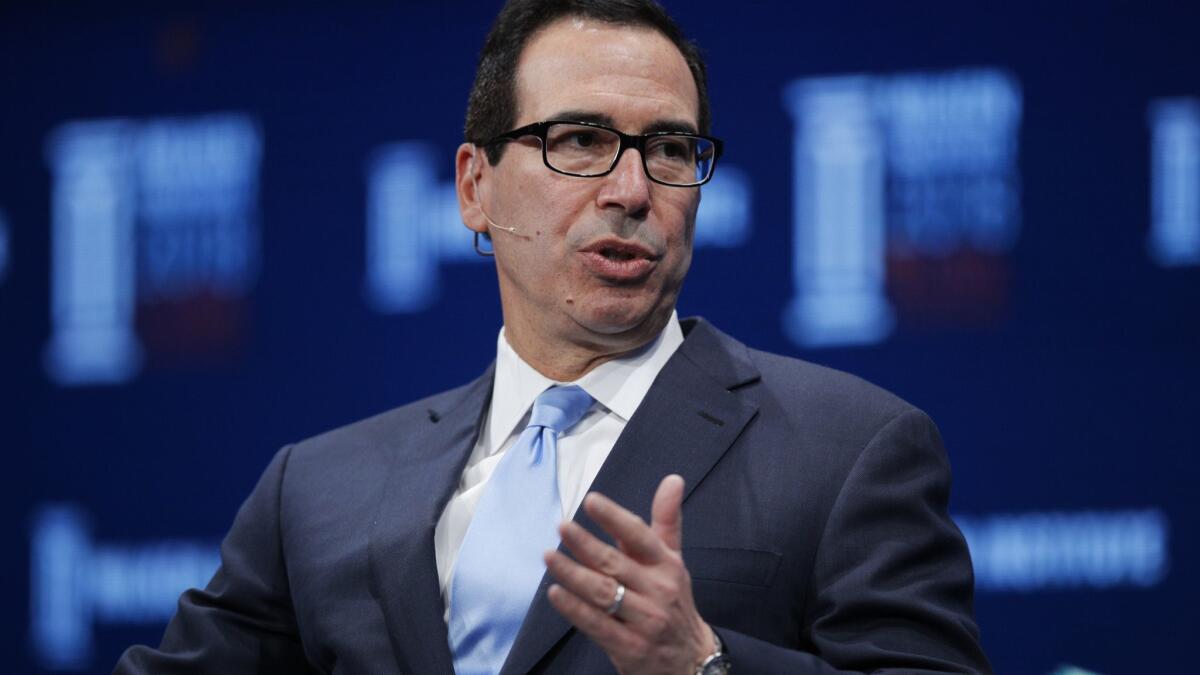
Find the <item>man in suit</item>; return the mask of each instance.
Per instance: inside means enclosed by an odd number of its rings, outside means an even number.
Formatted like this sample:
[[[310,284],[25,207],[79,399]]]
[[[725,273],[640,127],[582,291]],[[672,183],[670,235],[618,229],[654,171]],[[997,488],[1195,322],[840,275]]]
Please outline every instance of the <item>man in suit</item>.
[[[660,6],[640,0],[515,0],[504,7],[484,46],[467,116],[467,141],[456,152],[456,181],[464,224],[493,243],[504,318],[493,366],[472,383],[282,449],[274,458],[223,542],[221,567],[206,589],[186,592],[158,650],[131,648],[116,672],[563,673],[689,673],[987,672],[972,614],[972,571],[964,542],[948,516],[949,468],[936,428],[920,410],[858,379],[803,362],[752,350],[700,319],[677,320],[674,305],[690,262],[700,186],[710,178],[722,144],[710,137],[703,63]]]

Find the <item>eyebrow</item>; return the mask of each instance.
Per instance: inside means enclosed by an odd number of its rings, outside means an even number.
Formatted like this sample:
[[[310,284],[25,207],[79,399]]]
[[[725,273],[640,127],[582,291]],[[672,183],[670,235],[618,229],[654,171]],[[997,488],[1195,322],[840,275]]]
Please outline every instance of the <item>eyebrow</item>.
[[[565,110],[557,113],[546,119],[568,121],[587,122],[616,128],[614,117],[606,114],[583,110]],[[644,134],[660,132],[667,132],[698,133],[694,124],[685,120],[669,119],[658,119],[644,126],[639,133]]]

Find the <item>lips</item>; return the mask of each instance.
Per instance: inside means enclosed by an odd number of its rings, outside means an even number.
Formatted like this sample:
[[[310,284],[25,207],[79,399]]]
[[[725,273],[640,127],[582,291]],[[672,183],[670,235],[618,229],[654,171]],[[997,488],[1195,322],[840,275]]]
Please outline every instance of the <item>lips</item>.
[[[645,277],[653,270],[660,256],[655,255],[653,251],[638,243],[614,238],[606,238],[581,249],[580,252],[588,269],[601,278],[616,282],[633,282]]]

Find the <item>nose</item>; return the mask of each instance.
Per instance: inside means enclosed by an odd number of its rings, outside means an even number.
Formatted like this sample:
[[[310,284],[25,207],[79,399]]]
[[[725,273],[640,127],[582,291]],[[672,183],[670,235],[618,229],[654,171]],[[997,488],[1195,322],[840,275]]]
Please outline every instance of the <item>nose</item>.
[[[636,148],[629,147],[624,151],[610,174],[601,178],[603,184],[597,196],[597,204],[601,209],[614,208],[624,211],[626,216],[639,219],[644,218],[650,208],[651,190],[650,181],[644,170],[641,154]]]

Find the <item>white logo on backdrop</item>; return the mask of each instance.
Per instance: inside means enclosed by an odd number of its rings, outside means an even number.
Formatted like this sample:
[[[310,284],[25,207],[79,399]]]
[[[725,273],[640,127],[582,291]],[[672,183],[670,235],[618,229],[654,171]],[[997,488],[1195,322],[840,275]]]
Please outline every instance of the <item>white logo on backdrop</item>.
[[[1143,588],[1156,586],[1169,570],[1169,526],[1167,517],[1160,509],[1115,511],[1040,512],[978,516],[956,516],[955,520],[965,536],[971,553],[978,591],[1042,591],[1056,589],[1090,589]]]
[[[1175,98],[1151,102],[1148,115],[1151,131],[1151,225],[1149,247],[1152,258],[1159,264],[1166,267],[1200,264],[1200,98]]]
[[[1001,70],[979,69],[926,74],[832,76],[795,80],[784,89],[784,105],[793,118],[793,280],[796,292],[784,314],[784,329],[798,345],[814,347],[877,343],[887,337],[894,326],[894,313],[885,292],[888,245],[922,256],[941,257],[963,246],[992,253],[1006,251],[1014,244],[1019,224],[1019,180],[1016,162],[1022,98],[1016,79]]]
[[[93,542],[88,516],[80,507],[67,504],[51,504],[38,509],[32,518],[30,574],[30,614],[32,649],[37,663],[48,669],[76,669],[88,666],[92,655],[94,625],[164,624],[174,613],[180,594],[190,587],[204,587],[220,563],[217,546],[210,542],[186,540],[162,540],[135,545]]]
[[[202,290],[224,295],[243,293],[256,274],[258,251],[257,202],[261,139],[257,126],[245,115],[225,114],[192,118],[139,121],[124,119],[69,122],[52,131],[46,146],[52,177],[52,332],[44,358],[49,377],[62,385],[113,384],[133,378],[141,363],[141,348],[134,327],[137,298],[172,299]]]

